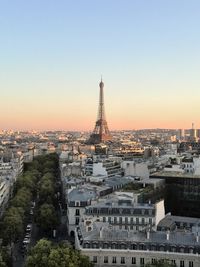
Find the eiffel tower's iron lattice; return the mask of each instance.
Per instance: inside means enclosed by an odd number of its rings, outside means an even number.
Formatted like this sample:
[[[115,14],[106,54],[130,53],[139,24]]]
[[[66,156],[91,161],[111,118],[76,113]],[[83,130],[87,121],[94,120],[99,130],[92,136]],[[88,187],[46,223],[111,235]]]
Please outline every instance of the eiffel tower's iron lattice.
[[[93,144],[97,144],[103,142],[108,141],[112,139],[112,137],[108,128],[107,122],[105,116],[104,97],[104,89],[103,91],[104,85],[102,78],[101,81],[99,84],[100,89],[99,100],[99,104],[98,111],[97,120],[95,124],[95,127],[88,141],[88,143]]]

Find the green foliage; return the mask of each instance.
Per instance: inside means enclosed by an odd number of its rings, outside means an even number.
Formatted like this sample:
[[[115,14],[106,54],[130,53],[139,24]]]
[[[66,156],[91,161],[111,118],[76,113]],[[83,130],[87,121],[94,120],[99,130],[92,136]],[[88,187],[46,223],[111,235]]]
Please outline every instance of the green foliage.
[[[125,185],[123,189],[123,190],[128,191],[140,191],[138,190],[142,189],[142,185],[138,183],[132,183]]]
[[[93,263],[90,262],[88,257],[81,255],[78,251],[74,251],[71,247],[64,243],[62,244],[57,245],[53,245],[50,241],[43,239],[41,239],[30,252],[29,256],[27,258],[25,265],[25,267],[44,267],[42,266],[49,267],[94,267]]]
[[[151,263],[146,264],[145,267],[174,267],[177,265],[172,263],[168,260],[158,260],[153,264],[149,264]]]
[[[9,254],[8,253],[8,248],[6,247],[1,247],[0,252],[0,267],[11,267],[12,265],[12,260]]]
[[[3,220],[3,234],[4,242],[9,243],[13,242],[14,241],[23,234],[23,216],[24,212],[22,208],[11,207],[6,213]]]
[[[58,173],[58,169],[59,163],[58,156],[55,152],[54,154],[36,157],[31,163],[26,163],[24,167],[24,173],[18,178],[14,188],[14,195],[9,204],[10,204],[1,221],[0,222],[0,238],[3,238],[3,244],[9,244],[19,238],[23,233],[24,226],[27,220],[31,204],[31,199],[36,198],[37,192],[39,192],[39,196],[41,208],[39,208],[39,224],[45,231],[52,228],[56,226],[57,222],[57,218],[54,206],[51,205],[55,203],[55,192],[56,184],[55,180]],[[50,205],[46,206],[42,204],[49,203]]]
[[[29,209],[32,197],[32,195],[30,191],[25,187],[20,188],[17,192],[17,193],[13,199],[12,198],[11,205],[15,207],[20,207],[24,209],[24,210],[28,210]]]
[[[7,267],[7,265],[5,261],[4,261],[2,256],[0,252],[0,267]]]
[[[40,206],[37,216],[37,220],[36,221],[39,227],[45,232],[53,230],[57,225],[58,224],[58,220],[56,212],[54,206],[50,204],[44,204]]]

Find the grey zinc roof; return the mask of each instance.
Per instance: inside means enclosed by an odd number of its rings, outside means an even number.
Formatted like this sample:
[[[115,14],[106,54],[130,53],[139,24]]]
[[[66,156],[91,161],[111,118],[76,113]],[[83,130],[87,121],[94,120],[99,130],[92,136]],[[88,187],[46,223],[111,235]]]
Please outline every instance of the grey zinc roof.
[[[147,234],[143,232],[137,232],[131,231],[126,230],[112,229],[104,223],[95,223],[93,227],[93,231],[87,232],[81,227],[81,230],[83,237],[84,240],[93,241],[107,241],[126,242],[128,241],[134,243],[134,242],[147,243],[153,243],[176,245],[189,246],[200,245],[200,241],[198,244],[196,240],[195,234],[194,234],[190,232],[182,232],[178,231],[170,232],[169,236],[169,240],[167,240],[166,236],[167,236],[166,232],[159,231],[157,232],[151,232],[150,235],[149,239],[147,239]],[[102,231],[102,237],[100,237],[100,231]]]
[[[159,222],[158,226],[163,227],[169,227],[174,224],[177,223],[187,223],[195,225],[200,225],[200,218],[185,217],[179,216],[166,215],[165,218],[164,218]]]
[[[82,202],[94,199],[98,196],[97,195],[94,191],[85,189],[80,189],[76,188],[74,189],[68,193],[68,201],[84,201]]]
[[[118,176],[106,179],[105,184],[112,187],[114,186],[121,185],[121,184],[124,185],[129,183],[132,182],[132,179],[125,177],[116,177]]]
[[[154,178],[156,177],[161,178],[159,177],[172,178],[193,178],[200,179],[200,176],[198,175],[197,175],[190,173],[184,173],[173,171],[160,171],[162,172],[157,172],[152,174],[151,176]]]
[[[119,199],[116,199],[112,198],[114,199],[110,199],[103,201],[99,202],[91,206],[88,206],[88,208],[94,208],[92,207],[103,208],[107,208],[111,207],[118,208],[134,208],[132,207],[139,209],[151,209],[155,208],[155,205],[146,203],[130,203],[130,199],[126,199],[129,201],[127,203],[126,200],[122,200],[122,202],[121,204]]]

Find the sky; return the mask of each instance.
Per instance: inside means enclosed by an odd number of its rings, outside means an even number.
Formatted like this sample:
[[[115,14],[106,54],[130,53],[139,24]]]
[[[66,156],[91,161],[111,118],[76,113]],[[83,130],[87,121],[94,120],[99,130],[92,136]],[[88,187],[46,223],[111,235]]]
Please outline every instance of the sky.
[[[103,75],[106,116],[110,130],[123,129],[158,128],[190,128],[193,122],[196,128],[200,128],[200,110],[199,106],[200,96],[200,1],[196,0],[100,0],[9,0],[0,0],[0,129],[31,130],[93,130],[98,110],[99,82]]]

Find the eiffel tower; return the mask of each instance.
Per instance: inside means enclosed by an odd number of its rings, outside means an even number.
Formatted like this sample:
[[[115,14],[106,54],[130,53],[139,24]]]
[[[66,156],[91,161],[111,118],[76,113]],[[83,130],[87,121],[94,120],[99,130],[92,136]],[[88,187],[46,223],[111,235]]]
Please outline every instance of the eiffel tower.
[[[95,122],[95,127],[92,134],[91,134],[89,139],[88,142],[90,144],[98,144],[107,141],[112,140],[112,137],[108,128],[107,122],[105,117],[104,100],[104,90],[103,92],[104,84],[101,78],[101,82],[99,84],[100,90],[99,99],[99,103],[97,119],[96,124]]]

